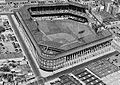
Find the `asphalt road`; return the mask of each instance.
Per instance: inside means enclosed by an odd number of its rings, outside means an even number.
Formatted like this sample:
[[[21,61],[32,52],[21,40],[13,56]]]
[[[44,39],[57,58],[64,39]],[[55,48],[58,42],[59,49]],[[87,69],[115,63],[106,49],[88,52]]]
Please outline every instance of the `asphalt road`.
[[[18,31],[13,19],[12,19],[11,15],[8,15],[9,18],[11,23],[12,23],[12,26],[19,40],[20,42],[21,40],[20,44],[21,42],[21,46],[22,46],[28,60],[36,76],[37,77],[41,75],[35,63],[33,58],[28,50],[27,45],[26,47],[25,42],[22,41],[24,41],[19,32]]]

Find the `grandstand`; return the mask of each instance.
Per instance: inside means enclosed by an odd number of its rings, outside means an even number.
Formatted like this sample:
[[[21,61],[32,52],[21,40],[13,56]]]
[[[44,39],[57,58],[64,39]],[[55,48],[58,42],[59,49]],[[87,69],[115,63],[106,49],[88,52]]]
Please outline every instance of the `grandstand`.
[[[38,55],[38,58],[37,58],[39,65],[39,67],[45,71],[57,71],[59,68],[59,71],[64,70],[83,63],[87,62],[91,60],[96,59],[103,56],[104,55],[114,52],[115,50],[112,46],[111,42],[112,40],[112,35],[109,31],[105,30],[103,30],[99,33],[97,34],[95,33],[93,28],[89,26],[89,23],[86,17],[82,15],[86,15],[85,9],[86,10],[88,9],[83,7],[75,4],[67,3],[67,6],[65,2],[65,4],[48,5],[44,5],[40,6],[36,5],[32,6],[33,5],[26,6],[22,8],[17,12],[16,11],[16,16],[24,25],[24,29],[28,35],[29,39],[30,37],[31,42],[35,48]],[[84,20],[79,20],[79,19],[83,19]],[[20,19],[21,17],[22,19],[22,20]]]

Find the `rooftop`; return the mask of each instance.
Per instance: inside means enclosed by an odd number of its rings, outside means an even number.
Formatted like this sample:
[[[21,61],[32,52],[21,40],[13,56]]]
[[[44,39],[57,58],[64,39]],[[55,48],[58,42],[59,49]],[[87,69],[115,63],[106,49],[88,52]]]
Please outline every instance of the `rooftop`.
[[[6,3],[11,2],[28,2],[30,0],[5,0],[5,2],[8,2]]]
[[[13,29],[7,16],[8,15],[1,15],[0,20],[1,18],[0,27],[0,60],[11,59],[19,58],[23,58],[24,57],[21,46],[20,45],[20,44],[17,39],[17,36],[14,34]]]
[[[110,18],[108,17],[114,18],[114,16],[109,13],[105,11],[100,11],[99,14],[102,18],[103,19]]]

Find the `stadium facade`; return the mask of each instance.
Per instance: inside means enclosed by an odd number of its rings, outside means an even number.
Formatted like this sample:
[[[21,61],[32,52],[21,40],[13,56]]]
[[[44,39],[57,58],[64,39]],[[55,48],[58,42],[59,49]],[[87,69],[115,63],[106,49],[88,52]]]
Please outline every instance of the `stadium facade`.
[[[92,30],[92,34],[87,35],[80,37],[79,37],[73,42],[66,45],[66,43],[61,46],[57,46],[59,45],[55,42],[51,41],[44,41],[43,38],[43,34],[47,36],[44,31],[44,33],[40,30],[38,24],[39,26],[38,20],[39,22],[44,21],[53,21],[57,19],[64,20],[71,20],[77,23],[79,22],[80,23],[83,25],[90,22],[88,20],[85,16],[86,16],[86,10],[88,10],[88,7],[86,6],[76,4],[78,3],[73,3],[69,2],[71,3],[57,4],[54,5],[54,4],[36,5],[31,5],[22,7],[19,11],[15,12],[16,18],[17,18],[21,21],[19,22],[24,22],[24,30],[28,35],[28,37],[30,37],[31,42],[35,48],[36,52],[38,55],[38,61],[40,68],[46,71],[51,71],[64,70],[71,67],[81,64],[86,62],[97,58],[115,51],[113,47],[112,46],[112,40],[113,38],[111,33],[107,30],[103,30],[99,33],[97,35],[91,27],[90,30]],[[84,33],[84,29],[83,31],[80,31],[80,33]]]

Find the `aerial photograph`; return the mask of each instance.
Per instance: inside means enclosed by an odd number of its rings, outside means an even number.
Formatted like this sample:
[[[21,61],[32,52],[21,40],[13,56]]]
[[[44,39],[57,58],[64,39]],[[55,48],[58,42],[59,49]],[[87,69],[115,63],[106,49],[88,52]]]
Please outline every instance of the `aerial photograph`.
[[[120,85],[120,0],[0,0],[0,85]]]

